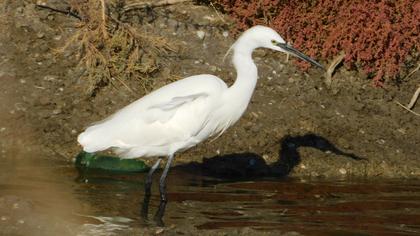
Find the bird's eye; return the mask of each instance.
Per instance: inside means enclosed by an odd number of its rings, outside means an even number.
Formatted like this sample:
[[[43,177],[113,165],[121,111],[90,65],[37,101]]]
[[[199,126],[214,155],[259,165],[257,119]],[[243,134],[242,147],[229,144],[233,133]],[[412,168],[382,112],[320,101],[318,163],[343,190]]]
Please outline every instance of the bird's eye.
[[[275,45],[277,44],[277,41],[275,40],[271,40],[271,43]]]

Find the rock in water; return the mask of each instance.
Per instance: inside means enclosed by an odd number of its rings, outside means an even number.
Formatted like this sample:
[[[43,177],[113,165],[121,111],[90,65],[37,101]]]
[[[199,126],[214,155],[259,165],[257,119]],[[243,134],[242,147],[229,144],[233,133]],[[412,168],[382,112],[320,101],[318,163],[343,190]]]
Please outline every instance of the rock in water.
[[[149,167],[142,160],[136,159],[122,159],[117,157],[99,154],[89,153],[82,151],[77,155],[75,163],[76,167],[84,169],[97,169],[109,171],[122,172],[144,172],[148,171]]]

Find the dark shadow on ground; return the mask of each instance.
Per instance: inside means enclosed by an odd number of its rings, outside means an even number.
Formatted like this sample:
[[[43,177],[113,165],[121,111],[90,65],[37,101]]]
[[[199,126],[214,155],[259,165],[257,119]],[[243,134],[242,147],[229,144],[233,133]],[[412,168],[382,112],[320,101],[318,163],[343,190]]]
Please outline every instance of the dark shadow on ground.
[[[310,133],[300,136],[286,136],[279,141],[280,144],[279,157],[278,161],[270,165],[268,165],[262,157],[254,153],[237,153],[220,156],[216,156],[209,158],[204,158],[202,163],[193,162],[188,164],[175,167],[177,169],[213,177],[227,179],[253,179],[263,177],[285,177],[302,161],[298,149],[301,147],[311,147],[324,152],[329,152],[346,158],[350,158],[356,160],[366,160],[363,158],[359,157],[355,154],[342,151],[325,138],[315,134]]]

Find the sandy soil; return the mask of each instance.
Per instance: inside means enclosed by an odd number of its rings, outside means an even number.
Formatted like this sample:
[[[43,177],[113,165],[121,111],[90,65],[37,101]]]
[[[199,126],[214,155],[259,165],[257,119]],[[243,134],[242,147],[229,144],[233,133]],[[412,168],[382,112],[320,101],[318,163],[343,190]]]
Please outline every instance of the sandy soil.
[[[371,82],[356,73],[340,69],[335,75],[331,86],[326,86],[320,71],[314,69],[304,73],[287,61],[285,56],[262,50],[253,54],[259,69],[260,79],[251,103],[244,117],[215,142],[207,142],[177,156],[175,165],[204,161],[207,169],[214,173],[236,172],[242,176],[249,163],[239,164],[251,155],[258,159],[259,175],[330,177],[393,177],[416,178],[420,176],[419,154],[420,148],[420,118],[395,105],[396,100],[407,104],[420,80],[420,71],[399,85],[388,83],[383,89],[373,87]],[[0,130],[2,158],[22,147],[40,148],[46,159],[63,159],[71,161],[80,150],[76,140],[77,135],[92,122],[102,119],[147,93],[139,80],[125,81],[134,93],[121,86],[106,86],[93,96],[86,91],[90,83],[83,76],[83,70],[77,67],[76,52],[69,51],[59,56],[54,56],[54,50],[63,45],[75,30],[76,18],[36,8],[31,0],[10,1],[6,0],[0,4],[1,29],[0,40],[0,75],[2,86]],[[151,12],[147,11],[133,12],[122,18],[150,34],[164,36],[179,50],[164,58],[156,58],[163,65],[154,76],[152,87],[157,88],[177,78],[202,73],[209,73],[221,76],[229,85],[233,81],[235,74],[230,63],[221,60],[235,38],[228,31],[233,25],[226,16],[218,15],[213,8],[185,3],[156,9]],[[218,162],[226,154],[241,154],[237,161]],[[47,1],[51,6],[60,7],[63,3],[59,1]],[[348,155],[337,154],[339,149]],[[420,113],[418,105],[415,110]]]

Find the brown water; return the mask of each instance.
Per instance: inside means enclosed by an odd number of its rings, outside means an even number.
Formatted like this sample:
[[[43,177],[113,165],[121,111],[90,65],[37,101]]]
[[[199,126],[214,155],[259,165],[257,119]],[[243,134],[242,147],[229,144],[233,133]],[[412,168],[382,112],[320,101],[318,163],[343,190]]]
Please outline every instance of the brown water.
[[[181,168],[173,168],[168,179],[168,195],[169,201],[164,220],[166,226],[161,234],[215,234],[223,232],[248,235],[289,233],[289,235],[420,235],[420,182],[413,180],[379,180],[373,181],[351,180],[303,180],[290,178],[282,179],[264,179],[241,181],[227,181],[191,173]],[[109,235],[154,234],[162,231],[153,221],[146,221],[140,217],[140,208],[142,203],[144,174],[131,174],[87,173],[82,176],[71,164],[42,162],[20,162],[4,160],[1,165],[3,170],[0,176],[0,235]],[[150,209],[151,217],[158,204],[157,186],[155,181]]]

